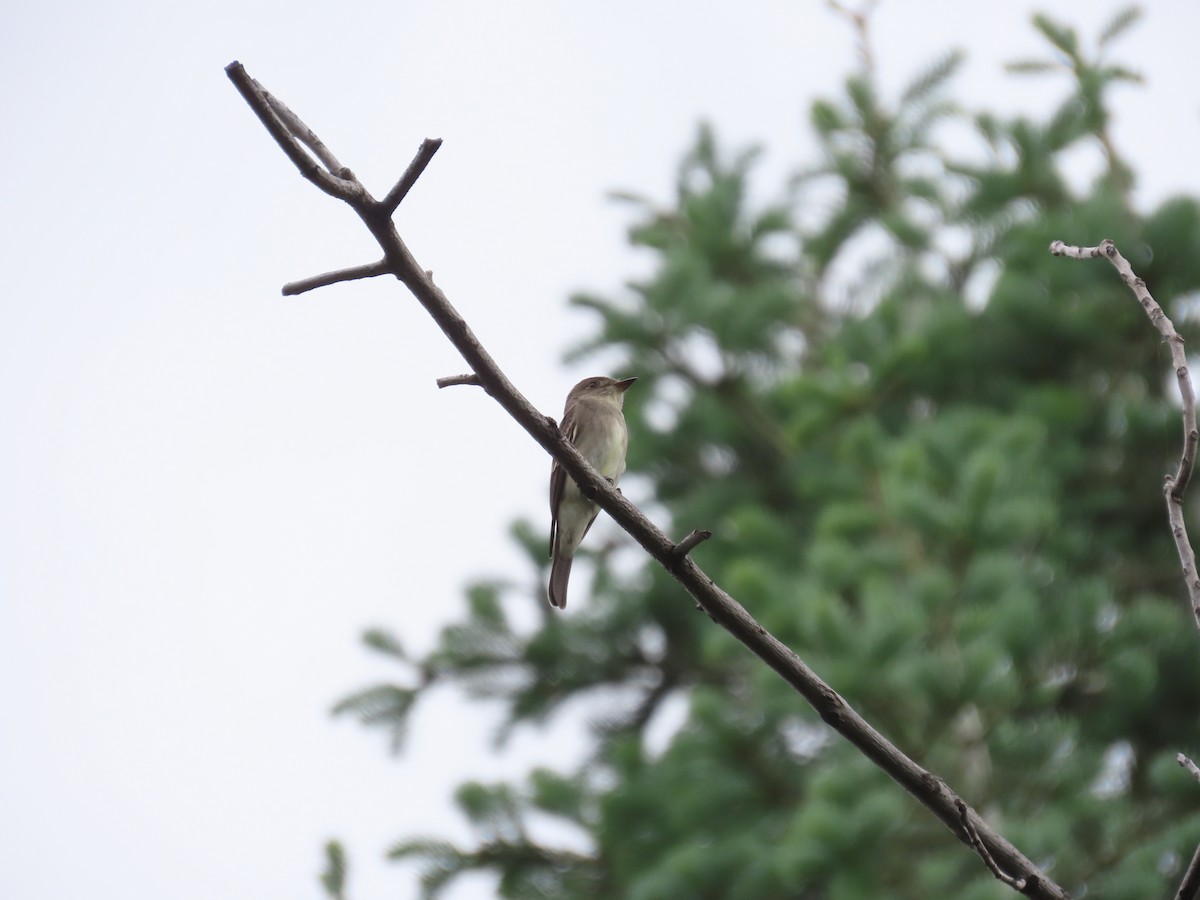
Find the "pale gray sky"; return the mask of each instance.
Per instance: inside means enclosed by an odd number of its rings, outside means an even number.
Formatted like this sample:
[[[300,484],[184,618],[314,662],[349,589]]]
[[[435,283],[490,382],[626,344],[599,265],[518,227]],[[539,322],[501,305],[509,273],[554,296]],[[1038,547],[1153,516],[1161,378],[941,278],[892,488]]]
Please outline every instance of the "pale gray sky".
[[[462,585],[479,575],[529,576],[506,535],[515,516],[544,517],[548,458],[479,390],[436,391],[434,379],[465,367],[413,299],[382,278],[282,299],[284,281],[377,258],[377,249],[349,211],[301,180],[222,73],[233,58],[294,108],[369,187],[382,194],[428,135],[446,143],[398,216],[401,232],[516,384],[551,415],[584,368],[565,369],[559,358],[591,325],[564,303],[575,288],[613,292],[644,263],[623,244],[627,212],[604,198],[615,187],[667,198],[677,161],[705,116],[729,146],[761,141],[768,150],[760,184],[764,196],[810,154],[807,103],[835,91],[855,62],[852,34],[821,2],[387,3],[91,3],[15,3],[0,14],[0,115],[5,135],[0,190],[0,572],[0,897],[18,900],[317,898],[321,843],[332,835],[348,843],[354,900],[415,895],[415,870],[382,861],[388,843],[416,832],[472,837],[449,803],[458,781],[516,775],[536,763],[561,764],[580,740],[572,727],[522,735],[506,758],[490,749],[491,713],[440,695],[418,713],[408,754],[390,759],[381,736],[327,715],[337,697],[391,671],[359,648],[362,629],[383,624],[420,651],[461,608]],[[1002,61],[1044,51],[1028,22],[1033,8],[1073,17],[1089,37],[1122,3],[883,0],[874,26],[881,78],[890,94],[949,46],[970,54],[956,95],[970,106],[1043,112],[1062,96],[1065,84],[1002,75]],[[1117,93],[1117,141],[1141,173],[1143,206],[1179,190],[1195,193],[1200,116],[1195,45],[1200,9],[1192,0],[1159,0],[1118,50],[1149,82]],[[485,879],[453,892],[459,899],[491,896]]]

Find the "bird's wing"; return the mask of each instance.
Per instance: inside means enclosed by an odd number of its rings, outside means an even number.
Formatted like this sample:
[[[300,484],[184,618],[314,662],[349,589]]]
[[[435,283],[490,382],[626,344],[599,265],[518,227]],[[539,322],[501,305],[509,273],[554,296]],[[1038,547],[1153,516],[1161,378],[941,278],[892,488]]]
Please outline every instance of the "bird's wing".
[[[550,495],[551,525],[549,554],[553,557],[558,528],[558,513],[564,493],[567,475],[556,459],[552,465],[550,484]],[[573,445],[577,428],[577,421],[574,404],[565,411],[559,430]]]

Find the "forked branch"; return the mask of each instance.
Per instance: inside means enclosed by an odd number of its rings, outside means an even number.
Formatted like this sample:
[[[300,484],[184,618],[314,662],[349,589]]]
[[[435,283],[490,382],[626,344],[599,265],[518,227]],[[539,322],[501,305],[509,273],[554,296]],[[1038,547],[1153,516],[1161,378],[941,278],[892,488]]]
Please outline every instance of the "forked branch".
[[[742,606],[712,581],[688,554],[706,535],[694,532],[676,545],[591,466],[560,432],[555,420],[542,414],[513,386],[433,280],[417,263],[395,229],[391,215],[437,147],[419,154],[383,202],[375,200],[347,169],[336,174],[318,165],[297,141],[296,131],[312,132],[297,119],[286,124],[274,110],[274,101],[235,61],[225,71],[297,168],[321,189],[347,202],[383,248],[383,266],[409,289],[468,363],[474,375],[445,380],[444,384],[478,383],[564,468],[568,475],[690,593],[704,611],[774,670],[811,704],[821,718],[935,814],[959,839],[972,848],[1003,881],[1028,896],[1050,900],[1067,900],[1068,895],[964,803],[941,779],[916,764],[862,718],[848,703],[816,675],[797,655],[757,623]]]

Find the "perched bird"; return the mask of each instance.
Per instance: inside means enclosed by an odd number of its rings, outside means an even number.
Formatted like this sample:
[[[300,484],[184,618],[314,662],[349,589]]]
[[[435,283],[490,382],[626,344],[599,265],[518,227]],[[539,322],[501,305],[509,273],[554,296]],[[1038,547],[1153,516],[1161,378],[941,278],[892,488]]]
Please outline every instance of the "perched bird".
[[[626,423],[622,412],[624,393],[637,378],[618,380],[597,375],[580,381],[568,394],[560,430],[597,471],[615,485],[624,471],[628,437]],[[551,527],[550,550],[552,561],[548,592],[549,602],[553,607],[565,608],[568,582],[574,554],[599,512],[599,507],[585,496],[556,461],[552,468],[550,484]]]

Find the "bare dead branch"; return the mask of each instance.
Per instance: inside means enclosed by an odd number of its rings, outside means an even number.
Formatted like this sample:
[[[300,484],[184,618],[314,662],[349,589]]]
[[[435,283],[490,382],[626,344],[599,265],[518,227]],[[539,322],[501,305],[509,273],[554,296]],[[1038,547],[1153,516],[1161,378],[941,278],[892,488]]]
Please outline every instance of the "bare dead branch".
[[[1183,432],[1183,442],[1179,464],[1174,475],[1167,475],[1164,480],[1164,490],[1170,527],[1180,561],[1194,624],[1200,632],[1200,577],[1197,573],[1196,557],[1187,533],[1183,508],[1183,497],[1194,469],[1200,433],[1197,429],[1196,401],[1188,369],[1184,341],[1161,307],[1150,294],[1144,281],[1135,274],[1130,264],[1119,252],[1111,240],[1105,239],[1096,247],[1075,247],[1056,240],[1049,247],[1051,254],[1076,259],[1107,258],[1138,300],[1149,319],[1169,346],[1181,397]]]
[[[858,50],[864,70],[868,75],[873,75],[876,69],[874,55],[872,51],[869,31],[870,17],[874,12],[878,0],[864,0],[858,10],[851,9],[848,5],[838,0],[828,0],[828,4],[833,11],[847,19],[853,27],[858,39]]]
[[[344,179],[353,179],[353,173],[341,164],[311,129],[285,104],[269,92],[256,80],[251,79],[253,85],[261,94],[267,103],[280,119],[292,136],[311,151],[330,173]]]
[[[332,271],[285,284],[282,289],[282,294],[286,296],[294,296],[321,287],[337,283],[368,278],[390,273],[386,260],[381,260],[374,263]]]
[[[1200,767],[1183,753],[1177,753],[1177,762],[1184,768],[1200,783]]]
[[[349,171],[339,166],[339,174],[335,175],[316,161],[303,148],[274,108],[278,101],[272,103],[266,90],[247,74],[239,62],[235,61],[226,66],[227,75],[276,141],[303,176],[327,194],[349,202],[351,198],[367,194],[351,173],[349,179],[341,176]],[[300,127],[309,130],[300,123]]]
[[[463,375],[441,377],[437,379],[436,383],[439,388],[445,388],[451,386],[464,385],[481,386],[481,382],[478,376],[474,374],[461,374]]]
[[[1191,860],[1175,896],[1175,900],[1194,900],[1200,890],[1200,846],[1198,846]]]
[[[442,144],[442,139],[427,139],[422,142],[416,155],[396,184],[380,203],[388,215],[392,215],[424,171]]]
[[[939,778],[921,767],[881,735],[793,652],[753,619],[748,612],[720,587],[687,555],[590,465],[560,431],[554,419],[541,413],[519,392],[479,342],[463,318],[412,255],[396,231],[390,211],[358,185],[359,190],[330,190],[321,180],[307,176],[323,190],[348,202],[380,245],[390,270],[412,293],[467,362],[482,386],[540,446],[564,468],[568,475],[687,590],[707,614],[768,665],[809,702],[823,720],[921,802],[961,840],[978,853],[981,846],[1000,871],[1024,882],[1023,893],[1046,900],[1068,900],[1068,893],[1045,876],[1029,859],[989,826]],[[233,63],[225,70],[264,124],[302,173],[307,157],[283,131],[283,126],[238,63]]]
[[[1183,511],[1183,497],[1193,473],[1200,434],[1197,430],[1195,398],[1188,370],[1184,342],[1165,313],[1149,292],[1144,281],[1136,275],[1128,261],[1119,253],[1113,241],[1106,239],[1095,247],[1076,247],[1057,240],[1049,245],[1051,254],[1082,260],[1106,257],[1138,300],[1150,320],[1169,346],[1180,392],[1184,435],[1179,465],[1174,475],[1164,476],[1164,490],[1170,527],[1180,561],[1194,624],[1200,631],[1200,580],[1197,576],[1195,555],[1187,534]],[[1177,900],[1193,900],[1200,891],[1200,847],[1198,845],[1175,896]],[[1185,755],[1179,752],[1176,760],[1200,782],[1200,768]]]
[[[680,557],[688,555],[694,548],[704,541],[712,537],[712,532],[707,530],[694,530],[675,546],[674,551]]]
[[[1023,892],[1025,887],[1025,880],[1021,878],[1016,878],[1003,871],[998,865],[981,840],[977,831],[970,818],[966,804],[960,800],[956,800],[956,806],[960,814],[960,822],[965,833],[969,844],[976,850],[996,879],[1018,892]]]

